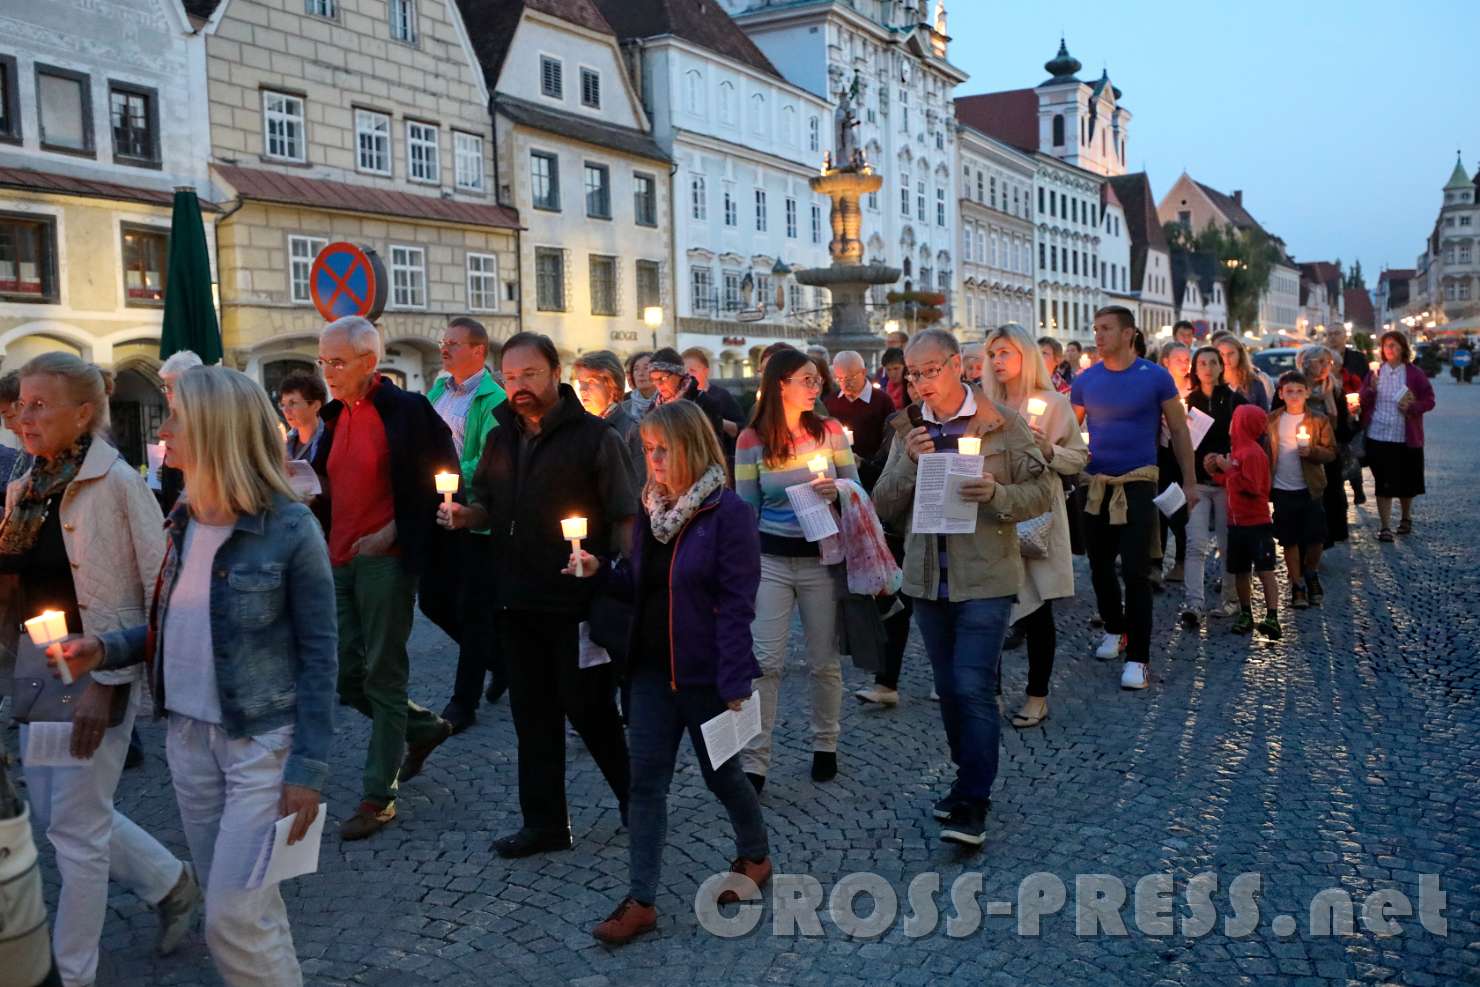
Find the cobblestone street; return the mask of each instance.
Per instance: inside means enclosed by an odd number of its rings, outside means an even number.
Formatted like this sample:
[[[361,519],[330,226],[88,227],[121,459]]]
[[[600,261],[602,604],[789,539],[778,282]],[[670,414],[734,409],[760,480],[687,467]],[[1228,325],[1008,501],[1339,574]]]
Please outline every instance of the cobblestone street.
[[[727,818],[705,787],[686,741],[675,780],[658,933],[616,952],[594,943],[589,931],[626,892],[627,852],[615,805],[590,758],[574,739],[567,755],[575,850],[507,863],[489,852],[490,839],[518,826],[513,733],[506,699],[431,757],[424,774],[403,789],[397,822],[372,840],[347,845],[327,834],[320,873],[285,887],[299,954],[311,984],[478,985],[519,983],[597,985],[972,983],[1013,984],[1480,983],[1480,623],[1471,503],[1480,452],[1480,387],[1436,382],[1438,408],[1427,417],[1428,495],[1417,502],[1414,535],[1379,545],[1373,500],[1353,511],[1353,541],[1327,555],[1324,607],[1282,614],[1286,636],[1276,644],[1229,635],[1226,621],[1191,634],[1176,625],[1177,592],[1157,597],[1153,688],[1137,694],[1118,690],[1119,665],[1090,658],[1092,604],[1083,560],[1076,560],[1080,596],[1057,607],[1060,643],[1047,724],[1019,734],[1004,722],[1004,755],[984,849],[970,856],[940,842],[930,808],[952,771],[917,634],[911,642],[899,708],[879,711],[845,700],[839,779],[820,786],[809,779],[805,678],[796,646],[783,693],[772,772],[763,800],[778,873],[813,875],[823,891],[820,935],[773,934],[771,897],[754,932],[730,940],[701,929],[692,904],[699,882],[726,867],[732,851]],[[219,984],[199,932],[170,960],[152,956],[155,916],[131,895],[114,891],[98,985]],[[120,806],[179,854],[184,846],[157,723],[145,726],[148,766],[123,777]],[[1188,915],[1187,879],[1215,873],[1217,921],[1206,935],[1165,934],[1136,918],[1135,884],[1146,875],[1172,875],[1176,916]],[[842,875],[873,871],[898,892],[898,915],[881,937],[850,939],[827,916],[827,896]],[[355,806],[368,722],[342,709],[329,789],[330,830]],[[1076,934],[1076,875],[1114,876],[1126,887],[1125,934]],[[447,639],[422,621],[413,637],[413,699],[440,710],[450,687],[454,655]],[[1033,936],[1018,933],[1018,885],[1035,872],[1050,872],[1067,885],[1067,902]],[[1355,935],[1313,935],[1311,898],[1334,887],[1356,901]],[[905,935],[912,878],[938,872],[939,927],[918,939]],[[982,925],[965,936],[948,935],[953,880],[979,871]],[[1362,901],[1383,887],[1403,891],[1413,911],[1390,910],[1402,934],[1379,938],[1362,923]],[[1257,927],[1239,930],[1228,886],[1241,874],[1260,874]],[[1439,935],[1420,924],[1420,875],[1438,875],[1448,932]],[[1020,649],[1005,655],[1004,706],[1014,709],[1026,678]],[[48,903],[55,904],[56,872],[46,848]],[[1012,903],[1011,917],[988,908],[987,902]],[[850,668],[848,691],[866,681]]]

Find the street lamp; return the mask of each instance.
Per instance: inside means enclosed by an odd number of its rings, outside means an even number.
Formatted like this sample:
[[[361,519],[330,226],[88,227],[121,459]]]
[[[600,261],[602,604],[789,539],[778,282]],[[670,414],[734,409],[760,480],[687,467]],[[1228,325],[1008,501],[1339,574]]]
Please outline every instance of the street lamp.
[[[657,350],[657,331],[663,321],[663,310],[661,306],[646,306],[643,311],[644,322],[651,331],[653,348]]]

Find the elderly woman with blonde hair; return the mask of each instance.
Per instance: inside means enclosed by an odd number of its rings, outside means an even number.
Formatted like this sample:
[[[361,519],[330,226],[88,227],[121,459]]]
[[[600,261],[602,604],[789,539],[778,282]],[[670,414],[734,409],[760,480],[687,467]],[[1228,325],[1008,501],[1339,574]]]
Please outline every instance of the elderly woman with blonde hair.
[[[288,842],[301,840],[317,816],[328,772],[337,667],[334,587],[325,542],[308,508],[298,500],[285,474],[284,455],[272,405],[260,385],[233,369],[200,367],[179,376],[170,415],[161,429],[167,463],[183,471],[186,490],[168,520],[165,556],[147,621],[63,644],[53,660],[67,662],[74,675],[94,668],[127,669],[146,664],[157,716],[168,716],[167,755],[182,822],[206,892],[206,943],[226,984],[268,987],[303,984],[284,904],[276,883],[249,886],[256,858],[279,818],[293,817]]]
[[[1322,498],[1326,522],[1325,548],[1348,540],[1347,500],[1343,480],[1344,463],[1347,459],[1346,450],[1357,429],[1344,396],[1339,358],[1329,347],[1318,344],[1309,344],[1300,348],[1296,356],[1296,368],[1306,375],[1310,390],[1306,410],[1324,415],[1331,421],[1338,450],[1337,458],[1324,464],[1327,482]]]

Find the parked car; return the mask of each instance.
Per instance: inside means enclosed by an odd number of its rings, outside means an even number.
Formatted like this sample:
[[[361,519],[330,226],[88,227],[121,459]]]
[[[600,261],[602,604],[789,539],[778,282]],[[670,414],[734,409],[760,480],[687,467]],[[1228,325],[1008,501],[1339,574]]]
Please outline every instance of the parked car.
[[[1298,350],[1294,348],[1285,348],[1281,347],[1262,350],[1252,353],[1251,358],[1256,367],[1272,380],[1277,381],[1284,372],[1296,369],[1295,360]]]

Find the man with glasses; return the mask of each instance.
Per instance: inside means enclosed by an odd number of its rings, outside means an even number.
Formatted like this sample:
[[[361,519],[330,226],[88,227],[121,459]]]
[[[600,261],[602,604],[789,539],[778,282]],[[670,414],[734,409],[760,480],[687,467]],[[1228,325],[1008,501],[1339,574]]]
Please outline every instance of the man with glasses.
[[[362,779],[362,802],[339,829],[344,840],[359,840],[375,834],[394,818],[398,785],[416,776],[429,754],[452,734],[451,724],[408,699],[409,656],[406,645],[411,630],[417,583],[428,561],[438,499],[433,475],[455,469],[458,461],[448,428],[424,396],[403,391],[376,371],[383,350],[379,331],[368,320],[351,315],[328,325],[320,335],[318,363],[334,401],[324,408],[325,433],[316,452],[315,469],[326,478],[327,539],[335,583],[338,623],[340,701],[371,719],[370,737]]]
[[[445,557],[428,571],[419,598],[421,610],[459,644],[459,655],[452,697],[442,712],[456,735],[475,723],[480,694],[493,704],[508,686],[495,643],[495,632],[482,599],[468,592],[470,575],[483,571],[489,562],[487,532],[465,532],[440,538]],[[505,400],[505,392],[486,367],[490,339],[484,326],[475,319],[461,315],[450,320],[441,338],[440,353],[444,374],[438,376],[427,397],[450,430],[460,466],[460,485],[465,488],[471,482],[489,432],[497,425],[492,411]],[[485,674],[491,679],[484,693]]]
[[[896,409],[888,395],[870,381],[862,356],[854,351],[841,351],[832,360],[832,373],[838,392],[827,398],[825,402],[828,413],[852,431],[852,446],[855,457],[862,461],[873,459],[883,442],[885,423]]]
[[[611,787],[624,820],[629,788],[628,749],[615,702],[616,668],[582,656],[579,625],[589,614],[593,581],[564,575],[573,551],[562,530],[562,519],[585,519],[584,549],[607,560],[627,545],[638,504],[622,440],[609,423],[586,412],[572,387],[561,383],[560,359],[554,343],[544,335],[521,331],[503,345],[501,364],[509,400],[493,410],[496,420],[464,502],[438,507],[437,522],[449,529],[489,529],[491,542],[484,604],[496,610],[500,642],[507,665],[512,712],[518,741],[518,773],[522,828],[493,842],[493,850],[507,859],[570,848],[572,841],[565,791],[565,722],[568,717]]]
[[[999,758],[1000,723],[996,697],[1001,650],[1023,574],[1016,524],[1049,511],[1056,482],[1025,422],[1010,408],[981,398],[963,382],[957,339],[942,329],[926,329],[912,338],[905,353],[906,375],[922,401],[922,425],[914,428],[905,416],[896,416],[896,433],[886,466],[872,494],[880,516],[905,533],[904,593],[914,598],[914,615],[931,662],[947,739],[957,774],[951,790],[935,804],[934,815],[943,822],[941,838],[973,848],[982,845]],[[980,436],[984,467],[980,477],[959,484],[961,498],[978,505],[974,531],[960,534],[915,533],[912,528],[918,458],[926,453],[955,452],[961,437]]]

